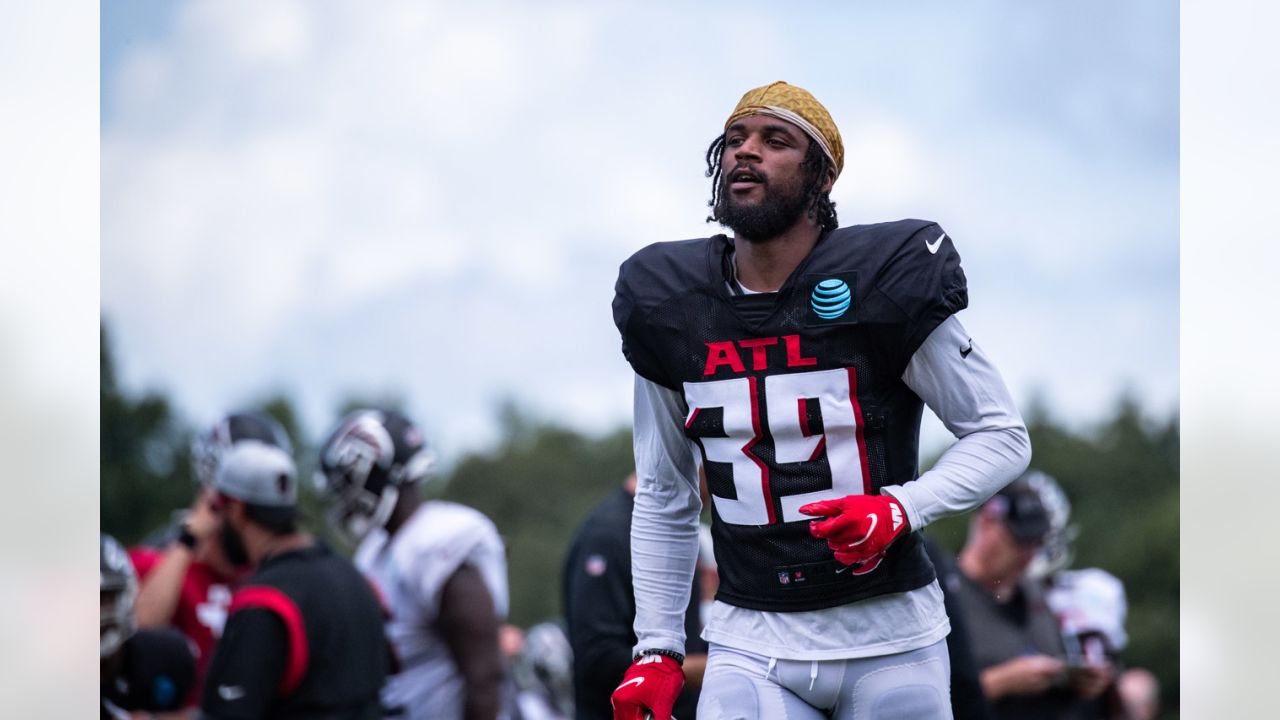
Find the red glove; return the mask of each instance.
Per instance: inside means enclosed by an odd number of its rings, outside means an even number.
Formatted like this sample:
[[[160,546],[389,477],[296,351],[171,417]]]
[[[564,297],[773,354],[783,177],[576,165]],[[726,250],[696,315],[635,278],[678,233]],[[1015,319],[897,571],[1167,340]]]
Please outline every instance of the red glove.
[[[825,517],[810,522],[810,533],[817,538],[826,540],[839,562],[853,567],[851,572],[858,575],[869,573],[877,567],[891,544],[901,535],[910,530],[905,511],[900,503],[890,495],[850,495],[838,499],[810,503],[798,508],[802,514]]]
[[[614,720],[645,720],[651,711],[653,720],[671,720],[671,714],[674,703],[684,684],[684,675],[681,666],[673,658],[663,655],[651,654],[643,656],[632,664],[611,696]]]

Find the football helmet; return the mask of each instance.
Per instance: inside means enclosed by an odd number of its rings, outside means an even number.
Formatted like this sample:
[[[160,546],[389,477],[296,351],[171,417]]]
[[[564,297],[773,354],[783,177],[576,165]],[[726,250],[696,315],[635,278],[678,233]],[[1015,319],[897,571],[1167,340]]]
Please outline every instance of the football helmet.
[[[1106,653],[1114,653],[1124,649],[1129,641],[1125,628],[1127,613],[1127,599],[1123,584],[1117,577],[1099,568],[1061,571],[1055,575],[1045,597],[1050,608],[1058,618],[1069,656],[1087,654],[1088,636],[1097,634],[1104,640]],[[1088,658],[1096,662],[1103,658]]]
[[[238,442],[245,440],[257,440],[284,450],[287,455],[293,455],[292,446],[286,432],[280,423],[265,413],[254,411],[230,413],[199,435],[193,442],[192,451],[193,475],[198,483],[205,486],[211,485],[219,462],[225,452]]]
[[[1079,529],[1070,523],[1071,505],[1065,493],[1055,479],[1043,472],[1031,469],[1023,477],[1038,494],[1048,516],[1050,527],[1041,546],[1028,567],[1027,573],[1031,578],[1043,579],[1067,567],[1073,558],[1072,545]]]
[[[110,535],[100,534],[100,654],[104,659],[116,652],[133,633],[135,628],[134,607],[137,591],[137,579],[134,569],[124,548]]]
[[[535,693],[545,699],[551,707],[566,717],[574,717],[573,652],[565,631],[558,622],[546,621],[535,625],[526,632],[521,652],[514,660],[512,667],[515,682],[521,691]]]
[[[362,409],[351,413],[342,419],[320,449],[319,467],[314,477],[315,487],[328,496],[331,506],[327,517],[333,526],[353,540],[358,540],[374,529],[385,524],[398,500],[401,489],[430,477],[434,458],[419,428],[406,417],[394,411]]]

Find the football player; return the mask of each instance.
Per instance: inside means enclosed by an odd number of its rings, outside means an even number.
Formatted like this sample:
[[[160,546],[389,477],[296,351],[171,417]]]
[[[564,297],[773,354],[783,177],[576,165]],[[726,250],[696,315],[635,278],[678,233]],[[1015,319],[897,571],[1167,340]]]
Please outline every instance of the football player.
[[[113,655],[135,631],[134,608],[137,591],[136,575],[123,549],[113,537],[101,533],[100,541],[100,655],[104,662]]]
[[[191,639],[197,649],[197,676],[203,679],[216,641],[221,634],[231,599],[234,580],[244,572],[245,559],[237,552],[227,553],[227,538],[218,534],[219,519],[213,508],[212,482],[220,460],[230,449],[248,441],[266,443],[292,455],[291,444],[282,426],[266,413],[247,411],[231,413],[218,420],[195,439],[192,448],[193,473],[197,482],[196,497],[190,509],[183,516],[174,533],[169,533],[161,547],[136,546],[130,550],[130,558],[141,580],[136,606],[138,626],[144,628],[175,627]],[[186,700],[192,707],[198,703],[200,687],[198,683]]]
[[[137,590],[136,576],[123,547],[111,536],[100,535],[100,693],[102,718],[131,718],[133,712],[166,713],[180,707],[184,696],[194,684],[195,664],[188,641],[173,629],[136,630],[133,614]]]
[[[1031,451],[1025,427],[997,370],[955,315],[968,305],[967,286],[953,239],[934,221],[906,220],[841,228],[829,192],[845,166],[841,135],[827,110],[804,89],[778,82],[746,92],[707,152],[711,216],[733,234],[652,245],[637,252],[620,268],[613,308],[625,355],[635,372],[634,441],[639,483],[631,531],[636,610],[635,661],[612,696],[616,719],[638,720],[647,712],[666,720],[682,683],[683,614],[698,548],[698,460],[705,466],[712,502],[714,546],[720,582],[704,635],[711,645],[698,717],[884,717],[949,718],[946,636],[950,628],[934,573],[918,532],[936,519],[973,509],[1026,468]],[[930,471],[918,474],[918,433],[926,404],[958,438]]]
[[[499,625],[506,614],[508,601],[505,549],[492,522],[478,511],[455,503],[423,500],[418,489],[430,475],[432,455],[418,427],[400,413],[365,408],[345,416],[321,447],[317,482],[333,502],[329,520],[349,537],[361,540],[354,561],[381,593],[390,613],[386,630],[401,664],[401,670],[390,678],[383,694],[383,704],[407,718],[496,718],[500,708],[503,661],[499,645]]]

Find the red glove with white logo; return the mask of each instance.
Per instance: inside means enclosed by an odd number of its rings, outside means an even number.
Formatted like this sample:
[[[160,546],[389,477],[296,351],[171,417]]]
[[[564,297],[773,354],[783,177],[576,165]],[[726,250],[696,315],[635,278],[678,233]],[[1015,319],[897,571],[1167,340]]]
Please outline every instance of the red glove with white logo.
[[[643,656],[632,664],[611,696],[614,720],[645,720],[649,711],[653,720],[671,720],[671,714],[674,703],[684,684],[684,675],[680,664],[675,659],[663,655],[652,654]]]
[[[810,503],[798,508],[802,514],[824,517],[810,522],[810,534],[819,539],[825,539],[839,562],[853,567],[851,572],[858,575],[870,572],[877,567],[892,543],[901,535],[910,530],[904,509],[896,499],[888,495],[850,495],[837,499]]]

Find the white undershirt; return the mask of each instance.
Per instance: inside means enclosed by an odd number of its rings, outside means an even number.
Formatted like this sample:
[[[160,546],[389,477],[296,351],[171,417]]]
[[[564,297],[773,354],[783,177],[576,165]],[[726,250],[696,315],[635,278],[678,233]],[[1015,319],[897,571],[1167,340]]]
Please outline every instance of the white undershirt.
[[[997,370],[975,342],[965,357],[960,354],[972,340],[954,315],[937,327],[913,356],[902,378],[958,439],[929,470],[914,481],[881,489],[901,502],[915,531],[942,517],[972,510],[1025,470],[1031,455],[1026,428]],[[698,490],[696,447],[684,433],[686,406],[681,394],[636,375],[634,405],[634,445],[638,483],[631,531],[633,575],[637,611],[634,625],[638,641],[635,650],[658,648],[684,652],[684,620],[698,549],[698,519],[701,507]],[[950,631],[937,582],[909,592],[889,594],[823,610],[785,613],[750,610],[715,601],[703,637],[709,641],[780,659],[817,660],[864,657],[909,651],[935,643]]]

